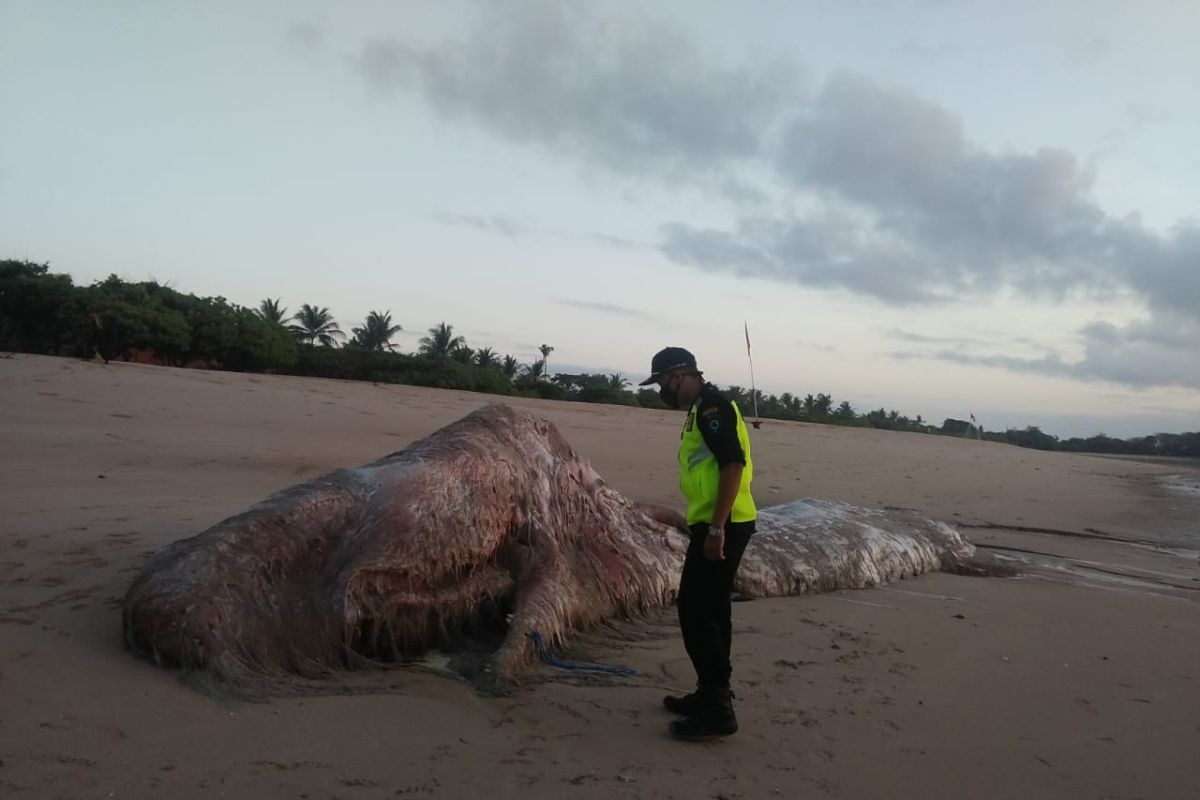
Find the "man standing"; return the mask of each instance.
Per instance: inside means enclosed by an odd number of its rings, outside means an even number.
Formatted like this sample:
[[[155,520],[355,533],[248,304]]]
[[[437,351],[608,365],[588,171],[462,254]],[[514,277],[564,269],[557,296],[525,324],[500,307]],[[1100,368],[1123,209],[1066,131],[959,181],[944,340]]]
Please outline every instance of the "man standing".
[[[667,347],[653,356],[650,377],[640,385],[658,383],[662,400],[673,409],[689,409],[682,431],[679,454],[680,488],[687,501],[686,519],[691,535],[680,582],[678,610],[683,642],[697,674],[697,689],[688,695],[664,697],[665,708],[686,718],[670,723],[670,733],[682,738],[697,739],[731,735],[738,729],[730,688],[731,608],[730,596],[738,566],[755,527],[756,509],[750,490],[752,467],[749,438],[740,410],[713,385],[704,381],[693,354],[683,348]]]

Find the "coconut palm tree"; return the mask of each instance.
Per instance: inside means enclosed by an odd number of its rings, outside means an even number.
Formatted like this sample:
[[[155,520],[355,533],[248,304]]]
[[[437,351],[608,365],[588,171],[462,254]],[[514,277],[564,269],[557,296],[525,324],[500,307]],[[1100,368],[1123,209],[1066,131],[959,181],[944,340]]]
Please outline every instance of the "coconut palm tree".
[[[800,410],[800,398],[795,396],[788,392],[779,395],[778,402],[787,413],[794,416],[799,414]]]
[[[291,330],[299,341],[312,345],[319,342],[323,346],[334,347],[338,339],[344,339],[345,335],[329,313],[329,309],[324,307],[320,308],[307,304],[303,304],[301,309],[292,319],[296,324],[291,326]]]
[[[464,343],[460,343],[450,351],[450,359],[465,364],[470,364],[474,362],[475,351]]]
[[[549,375],[548,366],[548,357],[550,353],[554,351],[555,348],[546,344],[541,344],[538,348],[542,356],[543,370],[545,375]]]
[[[809,393],[805,397],[802,402],[803,403],[804,415],[811,418],[815,416],[817,401],[813,394]]]
[[[832,407],[833,398],[829,395],[825,393],[818,393],[815,399],[814,406],[814,411],[816,418],[823,419],[830,415]]]
[[[624,391],[629,386],[629,382],[624,376],[619,373],[613,373],[608,375],[608,388],[620,392]]]
[[[442,322],[428,329],[428,335],[422,338],[419,343],[419,352],[424,355],[441,359],[449,358],[454,350],[459,347],[465,345],[464,337],[453,335],[453,326]]]
[[[515,378],[520,368],[519,360],[511,355],[504,355],[501,366],[501,370],[504,375],[510,379]]]
[[[545,360],[536,360],[530,365],[525,368],[525,375],[532,381],[538,381],[545,377]]]
[[[275,299],[267,298],[262,300],[259,307],[256,312],[261,318],[271,323],[283,326],[287,320],[287,309],[281,306],[281,299]]]
[[[391,324],[390,310],[381,314],[376,311],[371,311],[366,318],[364,326],[353,328],[354,342],[367,350],[382,351],[394,351],[397,347],[389,341],[394,335],[402,330],[402,326]]]
[[[491,347],[484,347],[475,351],[474,356],[474,361],[476,365],[482,368],[492,368],[498,366],[498,356]]]

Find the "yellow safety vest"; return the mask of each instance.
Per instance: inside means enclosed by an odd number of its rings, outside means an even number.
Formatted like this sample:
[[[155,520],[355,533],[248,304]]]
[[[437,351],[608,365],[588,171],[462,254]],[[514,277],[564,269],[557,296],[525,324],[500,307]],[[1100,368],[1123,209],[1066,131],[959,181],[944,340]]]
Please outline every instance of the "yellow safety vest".
[[[720,469],[715,456],[705,443],[696,419],[699,401],[691,407],[685,421],[678,458],[680,469],[679,486],[688,504],[686,516],[688,525],[711,522],[718,494]],[[729,522],[748,522],[756,519],[756,507],[750,491],[753,471],[749,438],[742,416],[735,403],[730,402],[736,416],[738,438],[746,461],[737,495],[730,513]]]

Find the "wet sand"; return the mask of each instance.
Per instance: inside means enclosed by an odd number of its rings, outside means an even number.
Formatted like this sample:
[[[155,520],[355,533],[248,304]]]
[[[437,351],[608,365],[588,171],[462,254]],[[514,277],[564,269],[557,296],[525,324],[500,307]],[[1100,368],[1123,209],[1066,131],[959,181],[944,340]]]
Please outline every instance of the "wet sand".
[[[265,797],[328,798],[552,796],[573,797],[1046,797],[1200,797],[1200,501],[1176,485],[1189,466],[1037,452],[991,443],[922,435],[767,421],[754,435],[757,498],[763,506],[806,495],[873,506],[903,506],[960,525],[971,540],[1023,565],[1022,578],[1002,579],[933,574],[876,589],[736,604],[735,676],[742,733],[717,744],[686,745],[667,738],[660,696],[691,683],[690,669],[670,613],[579,637],[570,656],[638,669],[632,679],[590,677],[537,667],[528,685],[507,698],[484,698],[455,680],[407,668],[364,680],[364,694],[285,698],[257,704],[217,701],[121,649],[119,601],[145,556],[171,540],[194,534],[283,486],[396,450],[490,400],[482,395],[393,386],[20,357],[0,360],[0,512],[0,794],[15,797]],[[673,454],[681,418],[668,412],[539,401],[508,401],[550,418],[613,485],[633,498],[676,503]]]

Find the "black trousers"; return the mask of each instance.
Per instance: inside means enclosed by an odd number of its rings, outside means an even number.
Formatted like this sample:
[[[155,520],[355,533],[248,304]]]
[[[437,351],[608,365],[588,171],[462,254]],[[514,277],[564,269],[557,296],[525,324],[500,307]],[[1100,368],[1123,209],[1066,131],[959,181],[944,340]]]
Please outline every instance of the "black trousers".
[[[680,625],[685,647],[695,669],[700,689],[728,690],[732,671],[730,662],[731,640],[731,591],[743,553],[755,529],[755,522],[727,523],[724,548],[726,559],[713,561],[705,558],[704,549],[708,528],[706,523],[690,526],[691,539],[684,563],[677,602]]]

